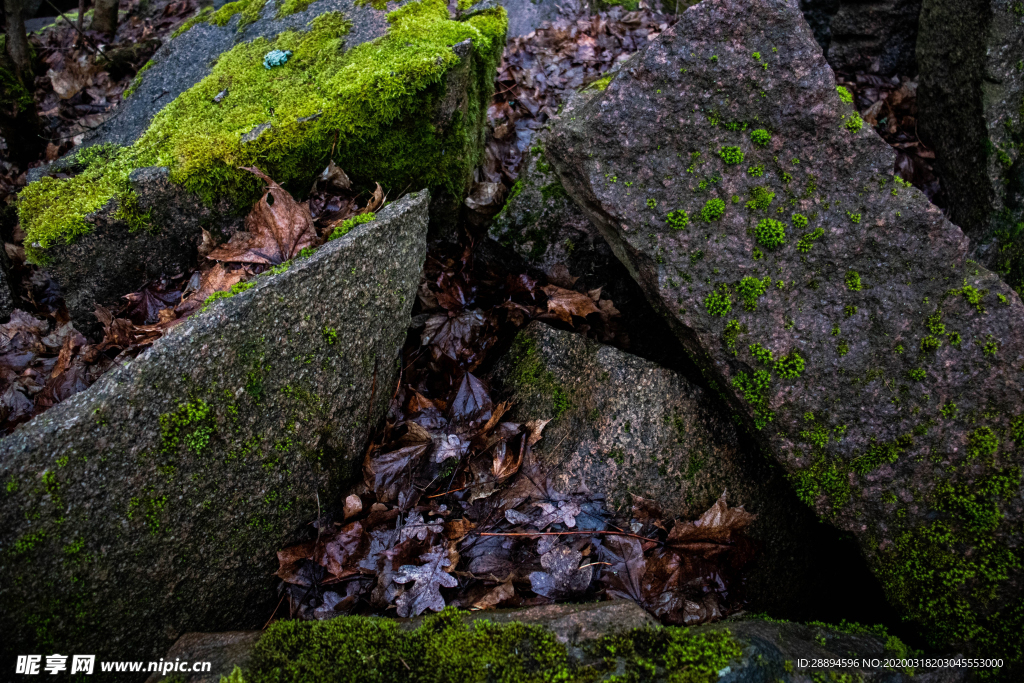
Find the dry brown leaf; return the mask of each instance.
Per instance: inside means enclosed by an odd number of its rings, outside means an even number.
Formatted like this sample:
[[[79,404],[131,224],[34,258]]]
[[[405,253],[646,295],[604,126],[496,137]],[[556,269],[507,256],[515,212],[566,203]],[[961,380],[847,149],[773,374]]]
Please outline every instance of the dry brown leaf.
[[[367,204],[364,208],[357,212],[357,215],[376,212],[384,203],[386,197],[379,183],[376,183],[376,188]]]
[[[756,519],[756,515],[746,512],[743,507],[729,508],[726,502],[726,491],[696,522],[677,523],[667,537],[667,545],[675,547],[687,547],[694,544],[694,549],[706,551],[711,548],[702,547],[704,543],[724,544],[733,540],[733,534],[742,531]]]
[[[542,433],[547,424],[552,420],[548,419],[544,420],[538,419],[527,422],[525,426],[527,431],[526,433],[527,445],[532,446],[536,444],[542,437]]]
[[[247,232],[236,232],[228,242],[209,253],[207,259],[238,263],[249,263],[276,265],[292,259],[304,248],[314,246],[317,238],[307,203],[297,203],[288,192],[255,167],[242,167],[265,181],[268,185],[267,193],[255,203],[245,222]]]
[[[445,535],[451,541],[458,541],[465,537],[476,525],[467,519],[463,518],[449,521],[445,525]]]
[[[212,268],[202,274],[199,288],[177,306],[175,310],[178,316],[183,318],[199,309],[204,303],[207,298],[215,292],[228,290],[232,286],[245,278],[246,270],[239,268],[230,268],[222,263],[218,263]]]
[[[481,610],[493,609],[499,606],[503,602],[511,599],[515,597],[515,591],[511,580],[500,584],[477,601],[471,607]]]
[[[359,496],[352,493],[351,495],[347,496],[344,502],[343,515],[344,513],[344,519],[347,520],[361,513],[363,508],[362,502]]]
[[[547,307],[549,312],[565,322],[572,324],[572,316],[585,317],[590,314],[600,312],[590,297],[582,293],[561,288],[554,285],[548,285],[541,288],[548,297]]]

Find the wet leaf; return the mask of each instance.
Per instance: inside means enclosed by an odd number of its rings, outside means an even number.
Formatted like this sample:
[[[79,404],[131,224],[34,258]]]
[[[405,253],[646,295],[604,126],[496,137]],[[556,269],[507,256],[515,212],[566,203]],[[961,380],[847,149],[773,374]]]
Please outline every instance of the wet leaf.
[[[682,548],[702,543],[728,544],[756,519],[756,515],[746,512],[743,507],[731,508],[726,504],[726,495],[724,491],[720,498],[694,522],[677,523],[670,532],[666,542],[671,546]]]
[[[469,422],[489,420],[493,406],[488,389],[483,383],[470,372],[464,374],[457,393],[451,405],[453,419]]]
[[[596,313],[600,313],[594,302],[588,295],[572,290],[564,289],[551,284],[542,288],[548,297],[547,306],[548,311],[564,322],[572,324],[572,316],[583,317]]]
[[[458,581],[444,570],[452,563],[443,547],[436,546],[427,553],[420,556],[420,560],[424,562],[422,566],[402,565],[394,577],[394,582],[403,584],[415,581],[413,588],[400,595],[397,601],[397,611],[399,616],[406,618],[419,615],[428,610],[438,612],[444,609],[445,602],[439,591],[441,587],[453,588],[458,585]]]
[[[482,610],[498,608],[503,601],[510,600],[515,597],[515,590],[511,580],[501,583],[478,600],[472,604],[472,607]]]
[[[567,546],[557,546],[541,557],[541,564],[546,572],[534,572],[530,574],[531,589],[540,595],[556,600],[569,598],[584,592],[590,584],[593,574],[593,566],[579,567],[583,558],[582,553]]]
[[[354,572],[353,566],[358,562],[366,545],[366,539],[361,522],[353,522],[343,528],[338,530],[325,531],[320,538],[315,557],[316,561],[334,576],[340,578]]]
[[[368,455],[363,464],[363,475],[367,487],[374,491],[378,499],[382,501],[391,501],[397,499],[399,490],[405,488],[411,480],[420,458],[428,450],[429,444],[421,444],[406,447],[372,458]]]

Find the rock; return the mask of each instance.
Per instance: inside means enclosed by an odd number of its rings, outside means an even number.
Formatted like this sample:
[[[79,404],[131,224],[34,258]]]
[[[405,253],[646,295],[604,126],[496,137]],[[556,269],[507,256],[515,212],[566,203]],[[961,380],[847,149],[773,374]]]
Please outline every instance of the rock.
[[[1024,282],[1024,239],[1019,226],[1024,219],[1024,164],[1016,147],[1022,136],[1021,107],[1024,96],[1024,65],[1019,61],[1024,52],[1024,7],[1008,0],[961,3],[930,0],[923,5],[917,51],[920,70],[918,97],[920,134],[935,151],[937,171],[948,199],[949,219],[961,226],[975,245],[975,258],[1002,274],[1019,292]]]
[[[800,8],[823,52],[827,53],[832,36],[830,24],[839,8],[841,0],[800,0]]]
[[[203,669],[209,664],[209,671],[178,673],[180,683],[220,683],[221,677],[230,675],[235,667],[248,668],[253,648],[262,633],[258,630],[215,633],[186,633],[176,640],[162,660],[168,665],[168,672],[155,672],[148,677],[145,683],[161,683],[172,672],[176,663],[185,662],[191,667],[200,662]]]
[[[820,571],[834,550],[813,515],[794,495],[782,472],[748,443],[741,444],[737,430],[708,392],[692,383],[681,374],[619,350],[534,321],[520,332],[510,352],[498,365],[494,376],[515,401],[510,417],[516,422],[554,418],[535,447],[538,460],[558,489],[569,494],[582,488],[606,497],[608,506],[627,514],[635,495],[655,502],[669,518],[696,519],[727,491],[729,505],[743,507],[758,516],[749,533],[758,543],[757,561],[745,570],[745,595],[752,610],[798,619],[826,619],[860,609],[847,595],[862,601],[870,577],[862,565],[840,577],[836,573]],[[836,596],[836,586],[843,581],[845,596]]]
[[[246,683],[266,680],[297,681],[358,669],[360,681],[424,680],[423,672],[438,680],[516,680],[525,673],[529,680],[589,681],[613,673],[625,680],[670,681],[674,680],[761,683],[767,681],[854,680],[877,683],[952,683],[966,680],[965,669],[925,670],[895,669],[861,664],[864,659],[904,658],[915,654],[880,627],[810,625],[755,619],[732,620],[691,628],[657,626],[648,614],[631,602],[612,601],[587,604],[556,604],[512,610],[465,612],[452,611],[406,622],[364,617],[343,617],[321,622],[279,622],[264,633],[186,634],[173,647],[164,660],[210,661],[216,675],[229,675],[237,665]],[[183,683],[205,683],[219,679],[205,675],[182,675]],[[820,667],[809,664],[819,660],[846,660],[847,666]],[[358,666],[372,656],[373,667]],[[147,683],[162,680],[154,676]]]
[[[1024,519],[1020,466],[1024,432],[1021,364],[1024,357],[1024,308],[1019,297],[994,274],[967,260],[968,240],[921,192],[893,182],[894,153],[839,96],[833,76],[800,13],[786,0],[707,0],[687,11],[600,94],[561,115],[548,140],[548,156],[569,195],[590,216],[715,388],[726,394],[748,428],[787,472],[799,496],[834,526],[853,533],[892,603],[934,642],[1010,654],[1021,652],[1021,523]]]
[[[336,501],[353,472],[358,472],[368,435],[387,408],[425,254],[428,194],[420,191],[384,208],[370,221],[277,274],[257,276],[254,287],[214,303],[174,329],[143,354],[104,375],[97,383],[0,439],[0,477],[7,491],[0,500],[0,623],[3,656],[36,652],[92,653],[107,660],[128,656],[154,660],[182,633],[194,630],[252,628],[263,624],[277,600],[271,588],[277,550],[310,535],[309,521]]]
[[[918,28],[918,16],[921,11],[922,0],[883,0],[871,2],[852,0],[842,0],[831,20],[829,28],[830,40],[827,55],[829,64],[836,70],[849,71],[863,70],[878,74],[889,75],[897,74],[908,75],[916,71],[915,50]]]
[[[473,168],[483,147],[485,113],[504,40],[506,20],[503,8],[479,12],[462,22],[450,20],[444,0],[421,0],[389,15],[376,3],[318,0],[299,12],[259,0],[244,0],[201,12],[157,52],[136,79],[114,117],[72,155],[33,175],[34,180],[20,193],[19,212],[29,259],[45,264],[66,295],[78,329],[93,325],[93,302],[112,307],[123,296],[163,273],[171,275],[191,266],[201,229],[229,231],[260,195],[259,184],[239,166],[257,166],[301,199],[330,157],[361,187],[379,182],[393,194],[411,186],[426,186],[433,192],[432,225],[439,237],[445,235],[470,185]],[[294,53],[283,65],[265,69],[264,57],[275,48]]]

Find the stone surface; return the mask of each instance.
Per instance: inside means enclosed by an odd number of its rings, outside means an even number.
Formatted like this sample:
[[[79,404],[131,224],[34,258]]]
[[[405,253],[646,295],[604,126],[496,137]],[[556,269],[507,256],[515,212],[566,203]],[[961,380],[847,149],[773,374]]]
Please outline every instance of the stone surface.
[[[709,394],[680,374],[619,350],[534,321],[520,333],[510,353],[498,366],[494,377],[515,402],[510,418],[518,422],[552,418],[534,452],[558,489],[569,494],[582,488],[606,496],[608,506],[628,515],[633,494],[656,502],[669,518],[696,519],[726,491],[728,504],[743,507],[758,516],[748,533],[759,544],[755,562],[745,570],[744,598],[750,600],[750,609],[788,618],[827,619],[838,613],[848,617],[859,608],[845,596],[864,597],[864,584],[871,581],[865,569],[821,571],[834,562],[832,546],[812,513],[795,496],[783,473],[749,443],[741,444],[736,428]],[[836,596],[836,586],[843,584],[845,595]],[[881,594],[870,597],[883,602]]]
[[[841,0],[800,0],[800,8],[822,50],[827,54],[832,35],[830,25],[832,20],[839,8]]]
[[[1011,0],[970,0],[966,2],[927,0],[922,7],[917,53],[920,70],[918,97],[920,134],[935,151],[937,171],[949,201],[949,219],[961,226],[976,248],[976,258],[1002,274],[1019,291],[1024,281],[1024,243],[1018,224],[1024,220],[1024,162],[1015,146],[1024,140],[1021,108],[1024,103],[1024,74],[1020,60],[1024,55],[1024,18]]]
[[[863,659],[883,659],[906,656],[901,642],[884,636],[884,630],[858,629],[841,630],[827,625],[811,625],[755,619],[734,619],[693,628],[688,632],[697,636],[727,632],[741,653],[724,668],[711,674],[714,680],[726,683],[808,683],[821,680],[855,680],[867,683],[953,683],[967,680],[966,669],[924,670],[909,671],[861,664]],[[487,621],[501,625],[516,622],[545,627],[564,645],[573,668],[606,664],[592,649],[596,641],[607,636],[635,633],[656,635],[660,629],[651,617],[631,601],[610,601],[590,604],[557,604],[510,610],[480,611],[460,614],[464,623]],[[213,674],[184,675],[181,683],[208,683],[230,673],[237,664],[245,673],[260,632],[186,633],[169,651],[164,660],[211,661]],[[800,666],[800,659],[811,661],[826,659],[858,660],[858,666],[832,667]],[[678,670],[648,671],[649,680],[668,681],[685,672]],[[593,680],[591,671],[577,669],[579,676],[561,680]],[[616,671],[629,667],[620,645]],[[404,625],[411,629],[423,623],[423,618],[407,621]],[[162,679],[153,676],[146,683],[155,683]],[[376,645],[367,643],[362,646],[369,651]],[[713,679],[702,676],[691,680],[704,681]]]
[[[1019,297],[994,274],[967,260],[968,239],[916,190],[893,184],[893,151],[838,96],[833,75],[794,3],[781,0],[707,0],[689,10],[600,94],[561,114],[546,148],[565,189],[601,231],[716,389],[725,393],[744,423],[788,473],[799,496],[836,527],[854,533],[892,602],[936,643],[964,644],[986,652],[1021,652],[1021,524],[1024,514],[1020,469],[1024,431],[1021,366],[1024,355],[1024,308]],[[684,230],[671,227],[668,214],[681,209],[690,215]]]
[[[828,62],[834,69],[848,71],[862,70],[885,75],[899,74],[908,75],[915,71],[915,45],[918,29],[918,16],[921,10],[922,0],[842,0],[829,25],[830,40],[827,54]]]
[[[333,501],[361,461],[366,439],[387,406],[425,254],[428,194],[420,191],[380,210],[378,217],[277,274],[257,277],[253,288],[214,303],[173,330],[137,358],[104,375],[97,383],[0,439],[0,478],[5,486],[0,503],[0,647],[6,662],[18,653],[44,652],[95,653],[99,659],[156,659],[182,633],[195,630],[251,628],[261,625],[277,601],[271,587],[277,551],[310,533],[309,521]]]
[[[77,328],[88,333],[100,331],[93,314],[96,303],[111,308],[122,303],[121,297],[158,277],[182,272],[193,265],[202,228],[221,233],[233,232],[250,203],[239,200],[237,183],[217,182],[213,202],[205,202],[182,186],[195,178],[183,177],[175,165],[189,160],[174,157],[171,168],[149,167],[135,169],[127,181],[139,204],[127,213],[147,217],[145,230],[127,220],[120,194],[83,219],[92,231],[67,243],[58,238],[53,244],[27,244],[29,255],[45,265],[62,290]],[[388,11],[355,0],[318,0],[302,11],[281,17],[276,3],[264,4],[256,21],[243,25],[242,14],[237,14],[221,27],[202,20],[160,47],[136,82],[138,87],[117,107],[116,114],[86,140],[83,147],[102,145],[130,146],[141,139],[156,115],[179,96],[206,78],[223,54],[237,46],[264,39],[271,40],[285,32],[307,30],[311,19],[332,12],[341,12],[351,25],[343,40],[346,51],[386,35]],[[431,131],[450,158],[471,159],[483,146],[483,117],[470,115],[488,101],[493,79],[489,60],[467,40],[450,46],[459,59],[435,85],[419,85],[401,102],[388,101],[391,130],[416,129],[409,116],[421,121],[425,116],[416,108],[429,99]],[[333,148],[329,141],[315,159],[295,141],[296,127],[311,125],[322,113],[296,119],[270,107],[266,124],[237,131],[198,131],[195,136],[199,150],[189,150],[187,156],[209,157],[210,169],[224,163],[257,165],[301,198]],[[391,188],[381,164],[360,154],[358,165],[339,151],[334,159],[348,170],[354,181],[372,187],[379,180],[393,193],[405,187],[421,185],[420,178],[436,171],[433,161],[428,169],[414,154],[423,150],[402,150],[411,156]],[[469,190],[471,167],[467,165],[463,175],[432,187],[431,231],[442,237],[449,234],[463,196]],[[239,134],[244,150],[201,150],[205,136]],[[30,180],[76,169],[74,159],[66,158],[32,174]],[[348,131],[337,148],[361,138],[359,130]],[[276,172],[292,174],[297,167],[302,180],[290,184]],[[78,191],[65,189],[59,200],[77,205],[68,194]],[[29,209],[21,209],[24,227],[32,221]],[[410,81],[419,76],[408,68],[401,74]],[[381,159],[394,159],[392,152],[382,150]],[[38,186],[29,185],[21,197],[31,194]]]

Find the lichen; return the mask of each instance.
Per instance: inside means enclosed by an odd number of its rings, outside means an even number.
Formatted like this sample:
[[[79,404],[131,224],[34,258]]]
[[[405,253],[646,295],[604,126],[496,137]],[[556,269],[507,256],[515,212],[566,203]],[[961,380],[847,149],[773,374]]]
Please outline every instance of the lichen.
[[[88,216],[114,200],[123,214],[136,201],[127,177],[135,167],[169,166],[171,179],[208,204],[226,196],[239,211],[249,207],[262,191],[258,179],[238,167],[257,166],[284,186],[300,191],[306,189],[337,138],[334,160],[355,179],[397,188],[415,183],[461,196],[482,148],[484,106],[493,87],[493,75],[503,44],[507,20],[503,8],[486,10],[461,22],[450,20],[444,0],[418,0],[388,14],[389,33],[374,41],[344,50],[349,23],[339,12],[316,16],[305,32],[285,31],[272,40],[258,38],[223,53],[209,75],[159,112],[141,138],[129,148],[108,148],[71,179],[45,178],[28,186],[19,196],[19,215],[30,247],[40,250],[91,231]],[[450,46],[471,38],[474,64],[466,114],[456,112],[444,131],[434,123],[434,106],[443,95],[445,74],[460,61]],[[263,56],[275,49],[294,52],[288,63],[269,71],[262,67]],[[209,20],[216,23],[226,10],[242,11],[241,3],[228,3]],[[269,123],[255,139],[244,141],[247,134]],[[230,83],[229,94],[219,103],[213,100]]]

